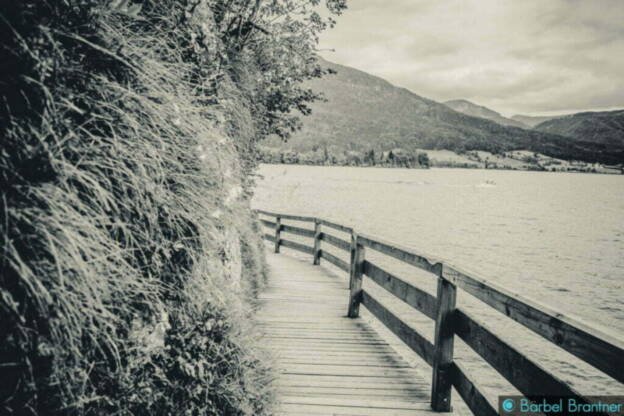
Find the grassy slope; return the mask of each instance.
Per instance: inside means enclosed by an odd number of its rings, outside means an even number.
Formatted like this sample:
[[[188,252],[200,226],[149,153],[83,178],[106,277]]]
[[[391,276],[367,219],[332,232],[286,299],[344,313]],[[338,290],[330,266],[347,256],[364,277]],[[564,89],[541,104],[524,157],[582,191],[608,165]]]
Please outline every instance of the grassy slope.
[[[309,87],[323,92],[329,102],[314,104],[312,115],[304,121],[304,128],[292,137],[285,145],[274,139],[266,144],[273,147],[291,148],[297,151],[306,151],[319,146],[333,146],[335,151],[354,150],[365,151],[369,149],[388,150],[397,147],[408,149],[423,148],[427,149],[482,150],[496,152],[525,149],[564,159],[600,160],[614,162],[607,150],[594,144],[581,141],[572,142],[566,137],[543,132],[503,126],[491,121],[458,113],[444,105],[419,96],[405,89],[395,87],[382,79],[355,69],[327,62],[328,66],[337,71],[337,75],[330,75],[310,83]]]
[[[200,2],[190,14],[178,0],[145,2],[139,18],[111,9],[109,1],[72,1],[64,2],[14,2],[3,7],[0,24],[1,56],[0,161],[0,242],[3,252],[0,268],[0,413],[26,415],[155,414],[250,415],[270,413],[270,373],[255,342],[248,299],[263,282],[262,246],[244,192],[246,178],[241,172],[242,154],[215,120],[229,117],[220,110],[205,104],[213,98],[200,82],[211,73],[216,56],[206,53],[206,44],[218,44],[210,24],[208,2]],[[198,44],[187,44],[192,33]]]

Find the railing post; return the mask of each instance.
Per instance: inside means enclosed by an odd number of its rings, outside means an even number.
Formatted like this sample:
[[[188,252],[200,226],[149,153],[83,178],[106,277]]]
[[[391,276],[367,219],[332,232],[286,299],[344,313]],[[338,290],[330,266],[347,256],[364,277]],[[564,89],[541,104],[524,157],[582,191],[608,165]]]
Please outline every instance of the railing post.
[[[315,217],[314,224],[314,254],[313,265],[320,265],[321,253],[321,224],[319,219]]]
[[[362,268],[365,257],[365,250],[363,246],[358,243],[357,233],[352,232],[351,241],[351,252],[350,275],[350,294],[348,310],[348,317],[353,318],[357,318],[359,315],[359,306],[361,302],[362,272]]]
[[[281,217],[276,215],[275,239],[275,247],[274,252],[279,254],[280,250],[281,228]]]
[[[436,266],[438,276],[437,297],[437,312],[435,324],[435,344],[433,363],[433,372],[431,402],[431,406],[434,411],[441,412],[449,412],[452,410],[451,403],[451,395],[452,381],[450,378],[450,367],[453,361],[454,327],[453,329],[452,314],[456,304],[456,286],[443,278],[443,264],[439,263]]]

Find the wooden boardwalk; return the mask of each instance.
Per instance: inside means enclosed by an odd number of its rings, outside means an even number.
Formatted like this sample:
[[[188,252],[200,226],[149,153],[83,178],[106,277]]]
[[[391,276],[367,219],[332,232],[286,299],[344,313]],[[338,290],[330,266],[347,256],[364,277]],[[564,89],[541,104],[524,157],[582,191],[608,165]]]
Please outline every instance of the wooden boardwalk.
[[[261,307],[256,319],[264,328],[267,346],[274,352],[279,375],[276,384],[280,404],[277,414],[290,415],[412,415],[430,414],[430,381],[408,365],[372,327],[361,318],[351,319],[346,317],[349,290],[347,280],[310,263],[290,256],[267,253],[271,274],[269,285],[260,297]]]
[[[450,412],[453,400],[476,416],[495,416],[499,414],[496,397],[487,397],[479,379],[458,360],[454,359],[454,339],[460,339],[523,395],[528,397],[570,396],[580,403],[591,404],[595,399],[580,392],[572,385],[551,372],[516,345],[512,339],[497,333],[479,317],[456,303],[456,297],[468,294],[501,313],[501,318],[517,322],[549,342],[573,355],[618,382],[624,383],[624,340],[619,335],[599,330],[536,301],[510,291],[483,277],[459,268],[448,261],[434,258],[380,238],[356,232],[353,228],[320,218],[257,210],[261,224],[270,230],[263,235],[277,253],[282,247],[309,255],[307,262],[285,255],[268,254],[273,274],[268,288],[261,297],[262,307],[257,318],[266,331],[266,341],[275,353],[280,374],[277,383],[281,414],[390,415],[419,415],[436,412]],[[436,296],[380,266],[374,258],[365,256],[367,250],[429,273],[437,284]],[[392,346],[405,347],[422,359],[418,367],[426,376],[405,363],[387,340],[395,336],[401,341],[392,340]],[[433,340],[411,322],[414,311],[434,324]],[[318,266],[322,260],[349,274],[348,281]],[[372,325],[359,317],[360,305],[376,319]],[[381,337],[373,327],[387,332]],[[462,399],[452,399],[453,391]],[[312,245],[305,244],[305,238],[312,240]],[[298,241],[286,238],[295,235]],[[341,259],[347,254],[350,262]]]

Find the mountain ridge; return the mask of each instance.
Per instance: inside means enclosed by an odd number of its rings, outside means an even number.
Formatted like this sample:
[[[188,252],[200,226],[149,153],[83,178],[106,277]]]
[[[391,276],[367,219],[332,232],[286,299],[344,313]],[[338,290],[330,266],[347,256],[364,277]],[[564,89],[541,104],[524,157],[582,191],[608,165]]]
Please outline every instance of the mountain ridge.
[[[356,69],[322,60],[322,65],[336,72],[323,78],[310,81],[305,86],[324,94],[326,101],[313,103],[311,115],[303,118],[303,128],[294,134],[286,144],[276,137],[265,142],[265,146],[291,150],[295,152],[309,152],[324,148],[333,153],[358,152],[363,154],[372,150],[382,152],[398,148],[410,152],[420,149],[446,149],[456,151],[482,150],[494,153],[516,150],[527,150],[566,160],[576,159],[591,162],[597,161],[615,163],[624,159],[622,155],[613,158],[603,147],[581,140],[574,141],[567,137],[551,133],[500,125],[492,121],[460,113],[443,104],[416,94],[404,88],[396,87],[386,80]]]
[[[572,114],[560,117],[543,122],[535,126],[535,129],[540,131],[568,136],[576,140],[581,140],[588,141],[624,152],[624,109],[619,110],[605,111],[591,111]]]
[[[547,121],[561,117],[560,115],[552,116],[530,116],[526,115],[516,114],[511,117],[511,119],[522,123],[526,125],[531,128],[533,128],[539,124]]]
[[[467,115],[488,119],[502,125],[511,126],[528,129],[530,126],[522,122],[505,117],[496,111],[484,106],[475,103],[465,99],[456,99],[443,102],[446,105],[452,109]]]

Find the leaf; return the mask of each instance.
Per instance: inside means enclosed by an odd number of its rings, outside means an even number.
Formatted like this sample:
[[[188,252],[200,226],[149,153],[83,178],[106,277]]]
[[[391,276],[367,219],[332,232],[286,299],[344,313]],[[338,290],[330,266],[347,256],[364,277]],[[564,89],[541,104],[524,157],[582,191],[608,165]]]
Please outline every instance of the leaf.
[[[114,0],[110,3],[109,7],[113,10],[118,10],[121,4],[124,0]]]
[[[142,4],[138,3],[134,3],[130,0],[112,0],[109,6],[112,11],[119,13],[124,14],[131,17],[137,17],[142,9]]]
[[[130,6],[127,11],[127,14],[133,17],[137,17],[140,12],[142,9],[142,5],[140,4],[135,4],[131,6]]]

